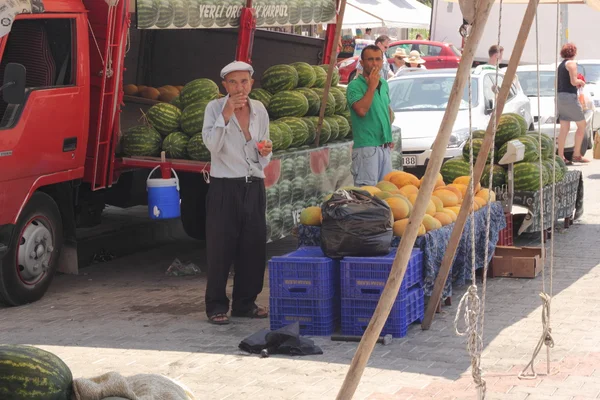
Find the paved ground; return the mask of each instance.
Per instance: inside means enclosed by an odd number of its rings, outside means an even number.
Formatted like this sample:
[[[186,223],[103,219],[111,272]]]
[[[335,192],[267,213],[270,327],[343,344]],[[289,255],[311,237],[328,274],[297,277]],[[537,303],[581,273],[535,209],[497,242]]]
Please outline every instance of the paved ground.
[[[146,246],[149,250],[85,268],[79,276],[58,276],[46,297],[37,303],[19,308],[0,309],[0,343],[24,343],[38,345],[60,355],[73,370],[75,377],[91,377],[113,370],[129,376],[138,373],[162,373],[178,380],[190,387],[199,399],[334,399],[357,345],[318,338],[314,341],[324,349],[324,355],[298,358],[276,356],[266,359],[245,355],[236,349],[245,336],[268,326],[268,322],[235,320],[230,327],[215,327],[207,323],[203,311],[204,277],[166,277],[164,272],[175,257],[200,263],[204,253],[194,241],[178,239],[167,240],[163,246]],[[555,346],[551,353],[552,374],[533,380],[518,380],[515,375],[527,364],[541,331],[540,278],[532,280],[492,279],[488,286],[483,363],[489,399],[598,399],[600,392],[600,321],[598,288],[600,279],[598,235],[600,231],[600,210],[596,204],[600,196],[600,160],[582,168],[585,176],[585,216],[567,231],[555,234],[554,287],[552,322]],[[406,338],[395,340],[392,345],[376,347],[357,392],[355,399],[475,399],[476,395],[470,376],[470,362],[465,349],[465,339],[454,334],[453,321],[458,301],[456,296],[453,305],[437,315],[431,330],[423,332],[419,326],[412,326]],[[268,247],[271,254],[282,253],[295,245],[292,239]],[[545,350],[540,357],[537,371],[544,372]],[[162,237],[179,238],[180,230],[174,229]],[[265,291],[260,301],[267,305],[269,295]]]

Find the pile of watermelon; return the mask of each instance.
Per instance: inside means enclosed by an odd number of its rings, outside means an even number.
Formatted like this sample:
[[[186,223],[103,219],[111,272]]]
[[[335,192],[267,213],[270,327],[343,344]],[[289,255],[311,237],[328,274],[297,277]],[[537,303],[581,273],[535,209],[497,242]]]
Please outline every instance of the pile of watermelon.
[[[491,153],[483,173],[480,182],[482,186],[489,187],[490,169],[493,169],[492,188],[498,188],[507,183],[507,174],[506,167],[497,164],[506,153],[509,140],[519,140],[525,147],[524,159],[514,164],[514,189],[518,191],[536,191],[540,189],[540,158],[542,162],[541,174],[543,186],[562,181],[567,170],[563,160],[553,153],[554,145],[552,139],[545,135],[541,134],[541,152],[540,148],[540,139],[537,132],[528,132],[528,127],[526,121],[520,114],[508,113],[500,117],[495,139],[495,146],[494,163],[491,163]],[[473,147],[473,159],[475,163],[486,131],[478,130],[473,132],[473,140],[469,139],[463,149],[463,157],[450,160],[445,163],[440,171],[445,181],[451,180],[457,176],[470,175],[470,148]],[[554,179],[554,168],[556,168],[556,174]]]

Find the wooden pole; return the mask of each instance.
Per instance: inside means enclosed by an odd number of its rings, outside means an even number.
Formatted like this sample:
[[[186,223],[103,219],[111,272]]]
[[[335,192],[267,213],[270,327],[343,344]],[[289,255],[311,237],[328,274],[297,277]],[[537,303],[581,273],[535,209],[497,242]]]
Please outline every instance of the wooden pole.
[[[373,349],[385,323],[398,294],[415,241],[420,226],[439,173],[463,95],[466,82],[470,78],[473,59],[493,4],[495,0],[479,0],[478,7],[478,12],[472,27],[470,39],[466,44],[456,75],[446,110],[436,139],[433,146],[432,153],[408,225],[402,238],[395,257],[390,274],[375,311],[357,349],[343,384],[337,396],[337,400],[348,400],[352,399]]]
[[[455,253],[461,238],[468,215],[470,211],[469,207],[472,197],[472,192],[467,190],[445,252],[440,269],[436,278],[433,291],[428,303],[422,326],[424,330],[429,329],[442,295],[444,287],[454,260]],[[521,58],[536,12],[539,0],[531,0],[528,4],[510,60],[499,92],[496,107],[496,127],[516,75],[516,70]],[[479,182],[491,148],[494,144],[492,136],[494,128],[494,119],[491,117],[473,171],[474,182]]]
[[[339,10],[336,22],[336,27],[333,46],[331,48],[330,62],[328,68],[326,82],[324,90],[323,97],[321,104],[315,140],[315,147],[319,146],[320,137],[323,120],[330,88],[334,69],[337,62],[337,50],[342,28],[342,23],[346,5],[346,0],[340,0]]]

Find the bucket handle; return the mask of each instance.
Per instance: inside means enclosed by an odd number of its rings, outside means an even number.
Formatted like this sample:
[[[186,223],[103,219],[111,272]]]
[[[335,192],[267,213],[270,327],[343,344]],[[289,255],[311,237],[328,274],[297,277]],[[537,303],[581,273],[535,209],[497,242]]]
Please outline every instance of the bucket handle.
[[[180,191],[179,180],[178,176],[176,172],[172,167],[171,170],[175,176],[176,180],[177,190]],[[147,180],[147,186],[148,188],[148,183],[153,173],[159,168],[160,168],[160,165],[157,165],[156,167],[152,169],[152,170],[149,174]]]

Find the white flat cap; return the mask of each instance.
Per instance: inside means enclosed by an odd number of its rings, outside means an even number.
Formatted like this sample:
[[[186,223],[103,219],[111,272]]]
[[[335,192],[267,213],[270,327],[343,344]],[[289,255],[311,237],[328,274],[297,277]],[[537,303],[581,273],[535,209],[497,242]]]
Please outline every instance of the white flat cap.
[[[232,72],[237,71],[248,71],[252,77],[254,71],[253,67],[249,64],[244,62],[238,61],[234,61],[227,65],[222,69],[220,74],[221,78],[225,78],[226,75]]]

